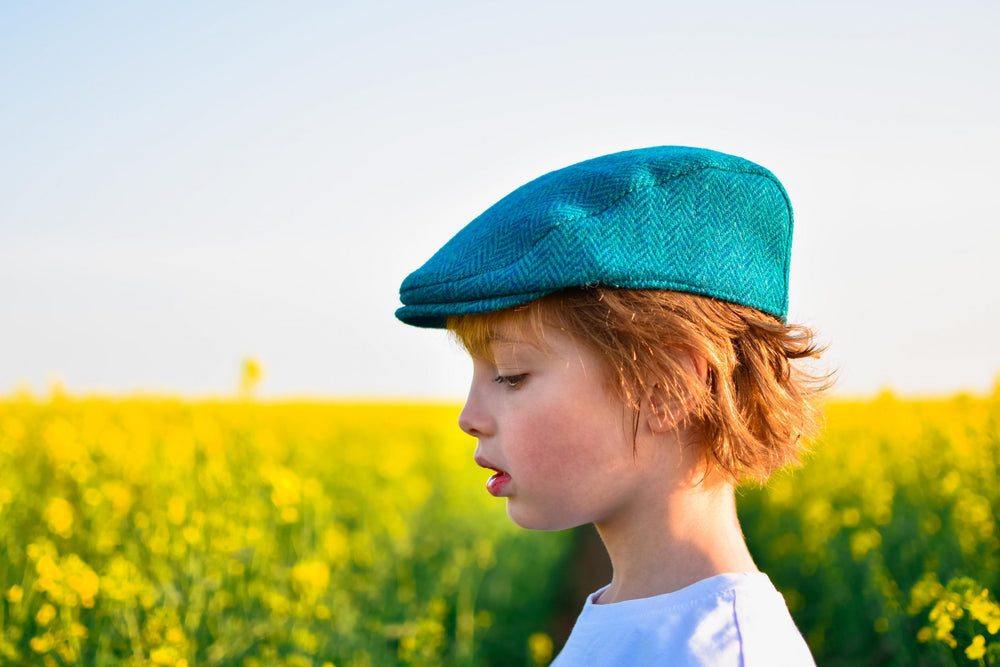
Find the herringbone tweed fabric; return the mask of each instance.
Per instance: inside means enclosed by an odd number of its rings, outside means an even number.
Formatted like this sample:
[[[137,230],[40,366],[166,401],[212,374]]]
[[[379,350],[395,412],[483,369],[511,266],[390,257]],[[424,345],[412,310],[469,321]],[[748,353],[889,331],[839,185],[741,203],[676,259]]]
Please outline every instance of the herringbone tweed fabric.
[[[468,224],[420,268],[405,279],[399,292],[403,305],[395,315],[405,323],[425,327],[443,327],[447,316],[486,312],[522,304],[563,288],[597,284],[635,289],[654,288],[691,292],[750,306],[784,319],[787,313],[788,276],[793,214],[784,188],[770,171],[745,159],[705,149],[667,146],[625,151],[585,161],[541,176],[509,194]]]

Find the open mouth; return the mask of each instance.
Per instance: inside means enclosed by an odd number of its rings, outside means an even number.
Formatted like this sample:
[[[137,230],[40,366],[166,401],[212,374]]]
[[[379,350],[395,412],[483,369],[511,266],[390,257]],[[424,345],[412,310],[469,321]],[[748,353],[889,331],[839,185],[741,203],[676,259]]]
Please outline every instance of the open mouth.
[[[487,491],[492,495],[498,497],[504,495],[505,488],[511,480],[509,473],[492,465],[491,463],[477,455],[475,462],[481,467],[494,471],[494,474],[490,476],[486,483]]]

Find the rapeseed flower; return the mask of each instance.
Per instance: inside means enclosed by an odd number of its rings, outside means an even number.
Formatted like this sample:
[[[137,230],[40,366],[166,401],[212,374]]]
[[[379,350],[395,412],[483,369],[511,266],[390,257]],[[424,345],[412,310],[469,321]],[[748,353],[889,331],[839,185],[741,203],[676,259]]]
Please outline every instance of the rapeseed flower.
[[[43,627],[49,624],[56,616],[57,612],[54,606],[49,603],[44,603],[35,615],[35,621],[38,625]]]
[[[326,562],[318,559],[308,559],[295,564],[292,569],[291,578],[293,588],[303,602],[308,605],[314,605],[318,599],[325,593],[330,579],[330,570]]]
[[[13,604],[17,604],[21,602],[23,598],[23,590],[21,586],[15,584],[9,588],[5,595],[8,601]]]
[[[979,660],[986,654],[986,645],[984,635],[976,635],[970,644],[965,650],[965,655],[971,660]]]
[[[57,535],[65,539],[71,538],[74,521],[74,511],[72,505],[63,498],[57,497],[51,499],[44,513],[44,518],[50,530]]]
[[[528,640],[529,654],[534,665],[546,665],[551,661],[553,650],[553,642],[551,638],[547,633],[539,632],[531,635]]]

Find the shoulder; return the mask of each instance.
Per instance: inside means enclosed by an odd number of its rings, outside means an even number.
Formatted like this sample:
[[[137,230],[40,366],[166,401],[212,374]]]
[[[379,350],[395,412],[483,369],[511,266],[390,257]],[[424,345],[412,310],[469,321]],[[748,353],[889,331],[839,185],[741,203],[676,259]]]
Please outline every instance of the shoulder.
[[[554,664],[558,667],[578,665],[656,665],[756,667],[760,665],[797,667],[814,665],[805,642],[793,623],[782,598],[765,575],[757,573],[721,575],[704,580],[674,593],[607,605],[595,605],[588,600],[566,645]]]
[[[759,574],[751,581],[734,591],[734,618],[739,630],[744,667],[762,667],[767,665],[810,666],[815,664],[807,645],[790,614],[784,599],[765,575]]]

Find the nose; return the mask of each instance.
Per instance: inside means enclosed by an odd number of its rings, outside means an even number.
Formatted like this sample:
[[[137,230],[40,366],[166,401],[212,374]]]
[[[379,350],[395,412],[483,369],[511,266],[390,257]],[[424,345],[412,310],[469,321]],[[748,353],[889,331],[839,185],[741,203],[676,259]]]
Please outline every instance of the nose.
[[[460,414],[458,422],[461,429],[469,435],[478,438],[485,437],[493,433],[493,422],[485,409],[482,398],[474,383],[470,390],[464,406]]]

